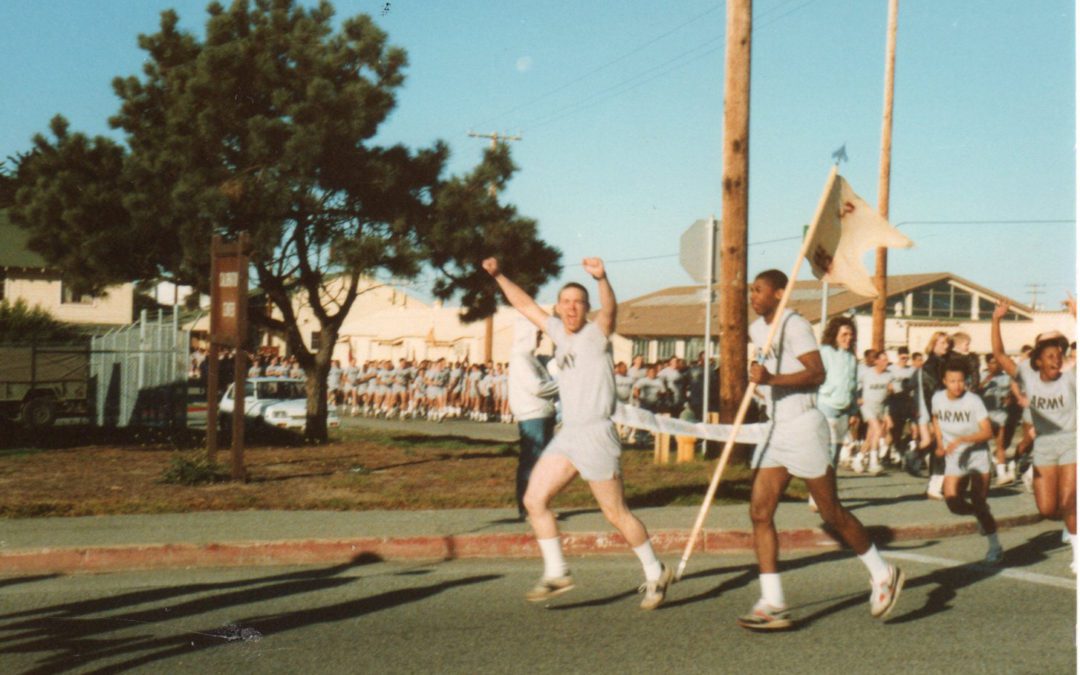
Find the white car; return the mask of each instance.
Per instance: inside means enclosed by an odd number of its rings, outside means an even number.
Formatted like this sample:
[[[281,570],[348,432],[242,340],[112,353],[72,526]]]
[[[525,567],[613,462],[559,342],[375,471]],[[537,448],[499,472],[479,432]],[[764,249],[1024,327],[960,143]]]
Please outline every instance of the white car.
[[[245,414],[249,420],[284,429],[303,431],[306,427],[307,413],[306,389],[304,380],[278,377],[256,377],[245,380]],[[229,385],[218,406],[221,429],[228,429],[235,405],[234,394],[234,385]],[[340,428],[340,418],[331,406],[327,416],[327,428]]]

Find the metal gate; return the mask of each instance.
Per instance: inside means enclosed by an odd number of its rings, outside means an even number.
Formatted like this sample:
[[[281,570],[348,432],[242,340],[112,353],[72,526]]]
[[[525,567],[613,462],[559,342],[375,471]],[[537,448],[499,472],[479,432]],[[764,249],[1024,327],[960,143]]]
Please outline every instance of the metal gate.
[[[186,425],[186,394],[191,331],[180,329],[178,308],[168,318],[162,309],[157,311],[156,320],[149,320],[147,311],[143,310],[138,321],[133,324],[112,330],[91,340],[91,381],[95,387],[95,421],[100,426],[162,426],[181,427]]]

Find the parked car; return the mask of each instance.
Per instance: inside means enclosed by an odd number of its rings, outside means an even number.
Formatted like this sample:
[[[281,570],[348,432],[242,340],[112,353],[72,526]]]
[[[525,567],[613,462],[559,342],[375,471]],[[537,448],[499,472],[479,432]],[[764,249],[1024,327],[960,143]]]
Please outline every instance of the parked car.
[[[307,418],[307,407],[305,383],[302,379],[271,377],[256,377],[245,380],[245,415],[250,422],[262,423],[279,428],[301,431],[305,430]],[[230,385],[225,392],[219,404],[219,424],[222,429],[228,429],[235,406],[234,393],[234,385]],[[340,418],[331,406],[327,418],[327,428],[340,428]]]

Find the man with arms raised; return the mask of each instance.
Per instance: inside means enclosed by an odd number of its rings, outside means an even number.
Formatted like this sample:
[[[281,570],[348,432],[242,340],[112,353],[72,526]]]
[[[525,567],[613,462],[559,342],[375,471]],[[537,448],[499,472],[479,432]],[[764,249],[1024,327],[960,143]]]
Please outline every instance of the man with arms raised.
[[[625,500],[619,460],[621,447],[612,417],[616,398],[610,340],[616,317],[615,296],[600,258],[584,258],[583,267],[598,283],[601,307],[593,323],[586,320],[590,307],[587,289],[577,283],[567,283],[559,292],[556,306],[558,319],[547,314],[524,290],[503,275],[495,258],[487,258],[481,265],[495,279],[510,304],[540,329],[546,332],[555,344],[563,426],[541,456],[532,471],[523,501],[544,559],[544,573],[537,585],[525,595],[529,601],[542,601],[571,589],[574,584],[563,558],[555,514],[550,508],[551,501],[578,474],[586,480],[606,519],[623,535],[643,565],[646,581],[639,590],[645,592],[642,609],[652,610],[661,604],[674,574],[656,558],[644,525],[630,511]]]
[[[839,503],[831,461],[830,434],[826,418],[815,406],[815,392],[825,379],[825,370],[811,326],[803,317],[790,310],[784,310],[770,349],[766,342],[788,281],[786,275],[777,270],[767,270],[757,276],[751,288],[750,303],[760,318],[749,327],[750,338],[765,357],[764,363],[751,363],[749,376],[765,396],[769,417],[766,438],[756,447],[752,462],[753,473],[750,511],[762,595],[749,614],[739,618],[739,625],[752,630],[772,630],[788,628],[791,623],[778,572],[778,539],[773,516],[792,475],[804,480],[823,520],[852,547],[871,574],[871,615],[882,619],[892,610],[904,582],[904,575],[899,569],[885,562],[871,542],[863,525]]]

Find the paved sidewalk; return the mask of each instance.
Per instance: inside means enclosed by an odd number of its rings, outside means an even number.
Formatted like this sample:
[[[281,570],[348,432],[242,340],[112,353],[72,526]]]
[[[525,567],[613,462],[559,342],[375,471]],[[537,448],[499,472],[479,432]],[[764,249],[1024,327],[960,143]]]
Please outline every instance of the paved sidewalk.
[[[462,509],[441,511],[259,511],[0,520],[0,575],[14,575],[168,567],[276,564],[315,564],[345,562],[358,557],[445,559],[464,557],[523,557],[539,555],[527,524],[516,521],[516,512],[508,509]],[[938,538],[976,532],[975,519],[951,515],[943,503],[924,497],[925,481],[897,472],[877,478],[844,473],[840,479],[841,499],[869,529],[878,544],[907,539]],[[562,510],[560,522],[568,555],[626,552],[625,543],[595,509]],[[751,541],[746,504],[713,506],[696,550],[749,550]],[[636,508],[659,551],[669,556],[682,553],[699,508],[695,507]],[[802,502],[781,503],[777,523],[783,548],[835,548],[841,545],[822,528],[820,519]],[[991,507],[1002,528],[1038,521],[1033,497],[1017,488],[991,490]]]

